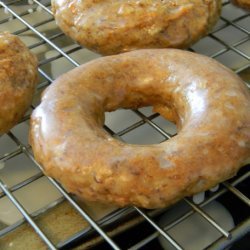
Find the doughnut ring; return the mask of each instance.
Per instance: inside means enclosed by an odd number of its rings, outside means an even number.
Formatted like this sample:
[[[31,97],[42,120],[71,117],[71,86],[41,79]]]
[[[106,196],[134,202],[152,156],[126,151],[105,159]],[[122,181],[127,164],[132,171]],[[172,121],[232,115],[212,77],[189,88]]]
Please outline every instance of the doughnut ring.
[[[36,159],[43,167],[46,174],[56,179],[69,191],[84,199],[123,206],[132,205],[148,208],[165,207],[187,196],[206,190],[235,175],[239,169],[250,161],[250,93],[241,79],[230,70],[214,60],[204,56],[176,49],[150,49],[129,52],[119,55],[100,58],[83,65],[61,76],[46,89],[40,105],[34,110],[31,119],[30,142]],[[155,111],[178,125],[178,135],[158,145],[133,145],[122,142],[112,137],[103,128],[105,111],[113,111],[119,108],[128,108],[133,109],[153,105]]]
[[[63,32],[77,42],[89,49],[105,55],[115,54],[142,48],[164,48],[168,47],[177,48],[186,48],[197,41],[208,33],[217,21],[219,17],[221,8],[221,0],[175,0],[171,1],[167,0],[148,0],[130,1],[126,0],[118,1],[87,0],[83,1],[73,0],[52,0],[52,8],[56,22]]]
[[[7,132],[21,119],[31,103],[37,81],[38,74],[37,71],[37,58],[33,55],[19,38],[7,32],[0,32],[0,134],[3,134]]]

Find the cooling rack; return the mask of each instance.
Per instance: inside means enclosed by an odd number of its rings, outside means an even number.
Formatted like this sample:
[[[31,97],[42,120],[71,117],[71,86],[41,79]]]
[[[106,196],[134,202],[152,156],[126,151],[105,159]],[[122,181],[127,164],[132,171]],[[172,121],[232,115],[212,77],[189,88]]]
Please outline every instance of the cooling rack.
[[[198,214],[220,234],[219,238],[210,244],[207,248],[212,249],[223,249],[230,245],[250,232],[250,219],[249,215],[245,217],[230,230],[225,229],[220,222],[211,217],[204,209],[206,205],[228,194],[234,202],[241,203],[244,208],[249,210],[250,203],[249,194],[243,192],[237,187],[241,184],[249,182],[250,172],[248,166],[234,178],[221,184],[214,192],[210,192],[201,203],[197,204],[190,198],[186,198],[182,201],[191,209],[169,224],[162,226],[156,218],[166,210],[149,211],[134,207],[119,209],[114,209],[100,218],[95,218],[88,209],[84,208],[74,197],[67,193],[63,187],[51,178],[44,176],[39,165],[34,158],[26,137],[23,133],[23,126],[27,132],[30,113],[39,102],[40,93],[59,75],[99,55],[89,52],[66,37],[57,27],[53,18],[49,1],[23,1],[0,1],[0,31],[7,30],[23,38],[27,45],[37,56],[39,60],[39,82],[35,99],[29,111],[17,127],[13,129],[7,134],[1,137],[0,141],[8,141],[14,145],[6,147],[1,142],[0,159],[0,185],[0,200],[7,199],[19,212],[21,219],[9,224],[0,226],[0,247],[2,239],[6,238],[25,224],[29,225],[42,242],[44,248],[55,249],[82,249],[90,246],[94,247],[97,243],[105,242],[104,249],[108,246],[112,249],[145,249],[156,239],[160,236],[164,238],[176,249],[185,249],[185,245],[181,245],[168,231],[193,214]],[[224,1],[222,15],[219,22],[213,31],[206,37],[193,46],[190,50],[207,55],[223,63],[241,75],[250,75],[250,36],[250,14],[232,6],[228,1]],[[119,119],[115,125],[106,121],[104,128],[116,138],[127,141],[129,137],[135,131],[142,135],[140,143],[149,143],[145,137],[145,132],[149,128],[157,144],[172,137],[175,132],[173,128],[167,129],[159,114],[153,113],[147,109],[129,111],[134,118],[133,122],[120,124]],[[62,240],[56,241],[48,231],[46,227],[40,225],[38,218],[64,202],[68,204],[75,213],[88,224],[73,233]],[[57,198],[52,200],[42,207],[31,212],[26,207],[22,199],[18,197],[18,192],[42,179],[46,179],[50,184],[51,190],[55,189],[58,194]],[[11,160],[19,158],[31,163],[35,169],[29,177],[24,177],[12,184],[7,178],[8,172],[4,175],[3,171]],[[120,243],[116,235],[126,232],[129,238],[130,228],[142,222],[151,228],[146,235],[142,235],[139,240],[128,242],[125,246]],[[84,50],[85,56],[79,60],[79,56]],[[249,77],[244,78],[249,88]],[[135,136],[135,144],[141,137]],[[24,38],[29,36],[30,40]]]

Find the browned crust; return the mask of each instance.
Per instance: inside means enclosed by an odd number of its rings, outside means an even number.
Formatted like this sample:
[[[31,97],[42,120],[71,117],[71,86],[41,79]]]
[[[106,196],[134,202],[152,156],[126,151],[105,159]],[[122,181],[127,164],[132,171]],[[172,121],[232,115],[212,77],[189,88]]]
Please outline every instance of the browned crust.
[[[186,48],[197,41],[208,33],[217,21],[219,17],[221,8],[221,0],[179,0],[169,1],[151,0],[129,1],[96,1],[90,0],[86,1],[68,0],[52,0],[52,7],[55,18],[58,25],[65,33],[80,44],[94,51],[107,55],[143,48],[164,48],[168,47],[177,48]]]
[[[250,11],[250,0],[232,0],[233,3],[239,7],[240,7],[249,11]]]
[[[33,55],[19,38],[7,32],[2,32],[0,35],[0,135],[6,132],[14,126],[22,117],[28,108],[31,103],[37,80],[38,73],[37,72],[37,58]]]

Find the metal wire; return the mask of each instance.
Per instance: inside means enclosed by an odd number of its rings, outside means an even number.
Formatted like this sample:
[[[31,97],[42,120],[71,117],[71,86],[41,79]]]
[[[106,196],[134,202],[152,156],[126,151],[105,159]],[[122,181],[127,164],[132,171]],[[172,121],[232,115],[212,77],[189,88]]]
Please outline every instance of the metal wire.
[[[216,222],[205,212],[197,205],[193,203],[193,202],[186,198],[184,199],[193,209],[194,210],[204,218],[215,228],[227,238],[231,238],[231,234],[225,230]]]
[[[21,204],[12,194],[4,183],[0,180],[0,186],[3,191],[13,203],[18,209],[29,223],[39,235],[41,239],[45,242],[48,247],[53,250],[56,250],[56,248],[54,245],[47,237],[43,232],[37,225],[32,218]]]
[[[249,207],[250,205],[250,199],[242,193],[237,189],[231,185],[231,184],[226,181],[226,182],[223,183],[224,186],[234,194],[241,200],[247,204]]]
[[[173,246],[177,249],[185,249],[185,246],[181,246],[174,239],[165,232],[194,213],[198,213],[217,230],[222,234],[222,237],[214,243],[214,248],[212,244],[210,249],[217,249],[222,246],[230,244],[244,234],[249,228],[249,220],[244,221],[230,232],[224,229],[203,210],[203,206],[216,199],[226,192],[230,192],[236,196],[249,206],[250,202],[249,198],[237,189],[235,186],[244,180],[250,177],[250,172],[238,177],[235,181],[222,183],[224,187],[202,203],[198,205],[194,204],[190,199],[183,199],[188,203],[192,210],[188,212],[167,226],[162,228],[143,210],[136,207],[131,208],[140,216],[141,216],[154,228],[155,232],[134,245],[130,249],[138,249],[144,246],[160,235],[166,239]],[[34,43],[29,46],[30,49],[34,49],[44,44],[51,46],[58,54],[47,59],[40,60],[39,65],[39,73],[44,80],[38,86],[38,90],[42,89],[48,85],[53,81],[53,77],[42,68],[52,62],[60,58],[65,58],[74,66],[79,66],[79,63],[72,58],[71,54],[83,48],[77,45],[67,50],[64,50],[55,44],[54,40],[65,36],[60,30],[48,38],[38,30],[40,27],[53,21],[53,17],[49,4],[43,4],[42,1],[33,0],[34,3],[52,17],[36,23],[29,23],[23,18],[30,13],[28,9],[18,14],[11,7],[21,1],[10,1],[6,2],[0,1],[0,6],[4,8],[17,20],[26,27],[13,31],[14,34],[20,35],[27,31],[31,31],[41,39],[39,42]],[[229,51],[232,51],[246,60],[250,60],[250,56],[240,50],[239,46],[250,40],[249,36],[250,32],[238,23],[249,16],[249,14],[243,14],[233,20],[229,20],[225,17],[221,17],[223,24],[209,34],[209,37],[224,47],[209,56],[215,59]],[[24,216],[24,219],[0,231],[0,237],[12,231],[22,224],[25,220],[32,226],[39,236],[50,249],[57,249],[63,247],[65,243],[59,242],[56,247],[52,242],[37,225],[33,218],[35,214],[29,214],[12,193],[16,191],[44,176],[41,171],[11,187],[7,187],[3,180],[0,180],[0,186],[3,190],[0,194],[0,199],[6,195]],[[63,197],[59,200],[66,199],[74,208],[113,249],[121,249],[107,233],[103,230],[98,221],[96,221],[85,211],[72,198],[56,181],[48,177],[48,180],[59,190]],[[148,124],[153,129],[167,140],[173,136],[155,123],[153,120],[159,116],[159,114],[154,114],[147,116],[142,112],[138,110],[133,111],[141,120],[115,133],[110,127],[103,126],[109,133],[118,139],[122,140],[121,136],[125,135],[144,124]],[[6,161],[20,154],[24,154],[41,170],[41,166],[36,162],[28,147],[22,143],[13,133],[8,133],[9,138],[16,143],[17,149],[0,157],[0,161]],[[231,26],[247,35],[233,44],[229,44],[218,37],[217,33],[230,26]],[[234,71],[238,73],[250,67],[250,63],[246,63]],[[9,21],[9,18],[0,19],[0,25]],[[65,241],[69,242],[75,240],[75,236],[71,236]],[[22,121],[29,119],[29,116],[25,116]],[[226,1],[224,7],[230,4]],[[32,10],[37,8],[31,5]],[[60,201],[56,201],[53,205],[57,204]]]
[[[138,213],[142,216],[156,229],[158,233],[170,242],[172,246],[173,245],[177,250],[182,250],[183,248],[169,235],[158,225],[148,216],[140,209],[136,207],[133,208],[137,211],[138,211]]]
[[[134,247],[128,248],[131,250],[135,250],[139,249],[147,243],[148,243],[153,240],[157,237],[159,236],[159,232],[156,231],[156,232],[150,235],[144,239],[133,246]],[[164,230],[167,231],[183,221],[193,214],[195,211],[193,210],[186,213],[173,222],[168,225],[164,227]],[[223,195],[226,191],[226,189],[222,189],[200,204],[199,205],[200,208],[202,208],[214,200]],[[233,186],[235,186],[245,180],[249,178],[250,178],[250,172],[247,172],[247,173],[240,177],[231,184]]]
[[[70,196],[55,180],[50,177],[47,177],[49,180],[61,193],[69,202],[82,216],[104,239],[111,245],[113,249],[119,250],[120,249],[113,241],[98,225],[88,214],[88,213],[81,208]],[[26,146],[21,143],[18,139],[18,138],[14,136],[10,131],[8,134],[14,142],[22,148],[23,153],[37,165],[40,170],[42,170],[42,167],[35,160],[32,154],[27,150]],[[29,218],[28,215],[25,210],[21,210],[22,214],[24,215],[26,219]],[[4,191],[10,198],[11,194],[8,194]],[[38,231],[37,231],[39,235],[40,235]],[[30,220],[27,221],[30,222]]]

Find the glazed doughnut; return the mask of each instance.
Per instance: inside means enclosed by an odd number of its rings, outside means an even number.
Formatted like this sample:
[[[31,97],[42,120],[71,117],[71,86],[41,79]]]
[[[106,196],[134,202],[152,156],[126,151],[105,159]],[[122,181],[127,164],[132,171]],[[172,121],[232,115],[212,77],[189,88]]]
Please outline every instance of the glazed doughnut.
[[[125,0],[119,1],[87,0],[83,1],[73,0],[52,0],[52,9],[57,23],[63,32],[82,45],[91,50],[107,55],[128,51],[141,48],[164,48],[168,47],[181,48],[185,48],[194,43],[209,32],[216,22],[220,14],[221,6],[221,0],[171,0],[141,0],[135,1]]]
[[[0,135],[6,132],[14,126],[22,117],[28,108],[31,103],[37,80],[37,58],[33,55],[19,38],[7,32],[0,32]]]
[[[250,0],[232,0],[233,3],[238,6],[245,9],[250,11]]]
[[[250,93],[240,78],[228,69],[214,60],[201,55],[175,49],[153,49],[149,50],[140,50],[98,59],[83,65],[59,77],[44,93],[40,104],[33,113],[31,119],[30,141],[37,161],[43,166],[45,173],[61,182],[67,190],[85,199],[124,206],[131,204],[147,208],[155,208],[167,206],[182,198],[207,189],[235,175],[239,168],[250,161]],[[103,128],[105,111],[113,111],[119,108],[127,108],[134,109],[150,105],[165,118],[176,122],[178,129],[178,135],[165,142],[155,145],[130,145],[114,139]]]

